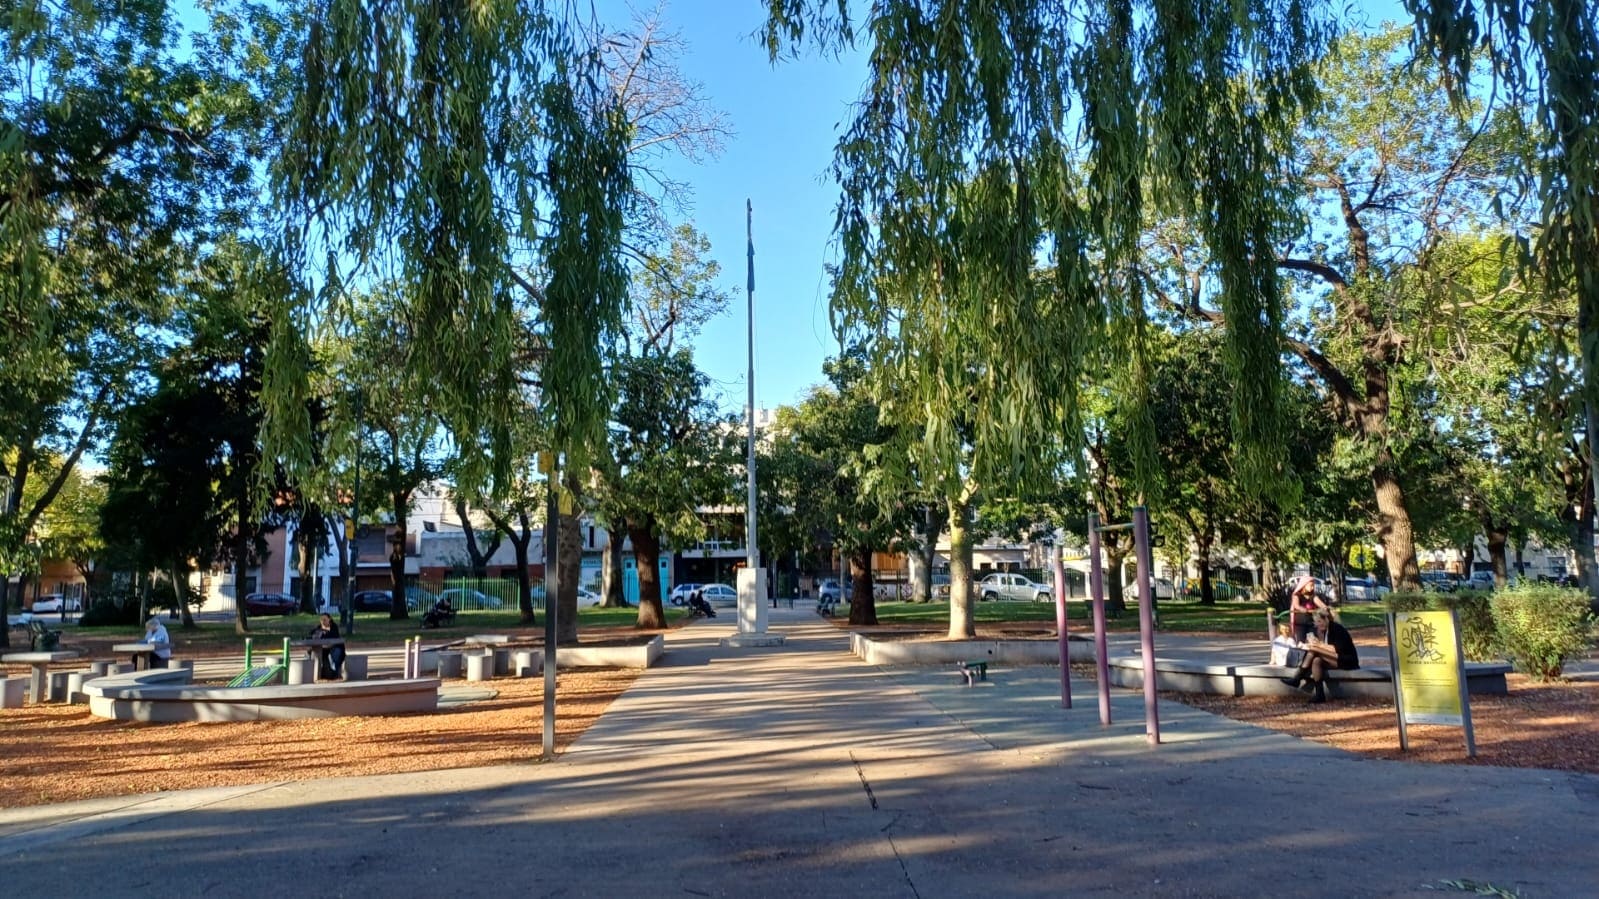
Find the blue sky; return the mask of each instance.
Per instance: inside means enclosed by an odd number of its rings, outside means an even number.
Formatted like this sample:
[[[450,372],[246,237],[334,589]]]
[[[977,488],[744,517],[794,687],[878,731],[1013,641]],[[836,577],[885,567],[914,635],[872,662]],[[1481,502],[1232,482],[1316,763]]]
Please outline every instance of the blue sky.
[[[770,63],[754,36],[765,18],[764,4],[747,0],[676,0],[664,8],[662,19],[689,44],[679,66],[687,78],[701,83],[712,104],[723,112],[733,131],[720,156],[698,165],[671,163],[665,167],[693,188],[692,223],[711,240],[713,255],[723,268],[722,284],[734,297],[727,312],[710,322],[695,344],[696,363],[711,377],[726,409],[743,409],[746,399],[745,201],[753,203],[756,256],[756,404],[763,409],[798,402],[822,377],[821,362],[838,351],[828,321],[824,260],[828,258],[837,190],[827,173],[836,137],[865,78],[863,54],[838,59],[814,57]],[[617,26],[628,20],[622,3],[605,3],[600,10],[606,24]]]
[[[689,44],[679,67],[689,79],[701,83],[710,102],[724,113],[734,132],[720,157],[698,165],[668,164],[667,168],[694,188],[693,224],[712,241],[712,255],[723,267],[723,284],[734,297],[727,312],[709,324],[695,344],[696,362],[712,379],[726,409],[742,409],[746,401],[745,200],[753,202],[756,255],[755,372],[757,407],[769,408],[798,402],[812,385],[822,382],[821,363],[839,349],[828,322],[824,261],[829,260],[837,189],[827,172],[835,142],[867,75],[863,52],[836,59],[812,54],[771,64],[754,36],[766,18],[765,4],[754,0],[668,0],[661,18]],[[1397,0],[1356,0],[1357,11],[1372,22],[1405,18]],[[630,20],[625,0],[606,0],[597,6],[603,22],[616,28]]]

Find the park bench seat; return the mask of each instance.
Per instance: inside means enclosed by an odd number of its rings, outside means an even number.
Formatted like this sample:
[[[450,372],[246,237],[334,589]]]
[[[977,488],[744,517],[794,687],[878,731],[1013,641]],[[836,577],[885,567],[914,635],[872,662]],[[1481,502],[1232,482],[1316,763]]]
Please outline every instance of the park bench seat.
[[[37,652],[49,652],[54,651],[58,648],[61,635],[61,630],[48,628],[43,622],[36,619],[30,619],[27,623],[28,630],[30,635],[30,650]]]

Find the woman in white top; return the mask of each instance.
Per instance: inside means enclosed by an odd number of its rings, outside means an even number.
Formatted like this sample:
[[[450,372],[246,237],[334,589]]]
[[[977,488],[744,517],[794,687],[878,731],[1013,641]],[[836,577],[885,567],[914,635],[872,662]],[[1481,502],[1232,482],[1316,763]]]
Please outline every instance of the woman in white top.
[[[144,638],[140,642],[153,646],[151,650],[145,654],[147,658],[147,668],[166,668],[171,655],[171,645],[168,633],[157,617],[153,616],[146,621]]]

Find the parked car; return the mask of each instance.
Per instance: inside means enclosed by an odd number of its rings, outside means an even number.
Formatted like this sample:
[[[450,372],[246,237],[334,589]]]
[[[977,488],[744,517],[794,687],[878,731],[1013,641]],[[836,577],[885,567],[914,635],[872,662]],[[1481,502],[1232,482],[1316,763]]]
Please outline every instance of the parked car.
[[[1359,578],[1345,577],[1344,582],[1344,598],[1351,602],[1376,602],[1391,591],[1388,587],[1379,583],[1372,577]]]
[[[668,595],[668,601],[670,605],[677,606],[682,606],[686,604],[688,596],[695,590],[700,588],[703,585],[696,583],[681,583],[674,586]]]
[[[359,612],[390,612],[392,607],[392,592],[385,590],[366,590],[356,592],[352,597],[352,608]]]
[[[432,609],[438,601],[438,595],[420,587],[412,586],[406,586],[406,608],[411,611],[421,611],[425,612]]]
[[[1472,572],[1469,577],[1462,585],[1463,589],[1486,591],[1492,591],[1497,588],[1493,572],[1489,570],[1478,570]]]
[[[733,587],[719,583],[705,584],[700,588],[703,599],[713,605],[732,606],[737,604],[737,591]]]
[[[1031,581],[1025,575],[995,572],[986,576],[977,585],[977,594],[984,601],[1004,600],[1011,601],[1051,601],[1052,595],[1049,586]]]
[[[1157,577],[1151,579],[1151,587],[1157,601],[1175,598],[1178,592],[1173,582],[1169,578]],[[1123,595],[1130,598],[1136,596],[1137,590],[1137,582],[1135,578],[1123,585]],[[1197,581],[1193,581],[1190,587],[1191,590],[1197,591]],[[1213,583],[1213,588],[1219,584]]]
[[[577,592],[577,606],[581,608],[601,605],[602,598],[599,594],[584,588],[580,587]]]
[[[843,602],[848,599],[847,590],[841,589],[838,581],[834,579],[823,579],[818,587],[817,601]]]
[[[1424,571],[1419,574],[1423,590],[1438,592],[1454,592],[1459,588],[1460,582],[1456,576],[1446,571]]]
[[[486,594],[471,588],[452,588],[441,592],[438,596],[439,600],[448,599],[452,607],[457,611],[486,610],[500,610],[503,606],[502,600],[498,597]]]
[[[246,595],[244,602],[246,613],[250,615],[292,615],[298,610],[299,604],[295,598],[283,593],[251,593]]]
[[[35,598],[30,608],[33,613],[62,613],[63,609],[67,612],[78,612],[82,611],[80,599],[75,598],[68,600],[60,593],[43,594]]]

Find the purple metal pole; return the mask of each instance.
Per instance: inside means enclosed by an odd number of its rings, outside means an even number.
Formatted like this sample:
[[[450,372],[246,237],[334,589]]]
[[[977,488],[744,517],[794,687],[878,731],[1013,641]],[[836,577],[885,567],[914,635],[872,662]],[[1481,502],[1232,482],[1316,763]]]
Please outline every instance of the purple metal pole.
[[[1072,708],[1070,676],[1070,663],[1068,643],[1067,611],[1065,589],[1065,576],[1061,544],[1054,545],[1052,561],[1052,572],[1055,583],[1054,589],[1057,617],[1057,625],[1061,671],[1061,708],[1066,709]]]
[[[1146,717],[1146,739],[1153,747],[1160,744],[1157,684],[1157,676],[1155,668],[1153,626],[1153,599],[1151,585],[1152,558],[1147,508],[1139,506],[1134,509],[1134,532],[1140,623]]]
[[[1100,719],[1103,726],[1112,724],[1110,701],[1104,587],[1098,517],[1096,513],[1090,513],[1087,518],[1090,564],[1089,590],[1092,604]]]

